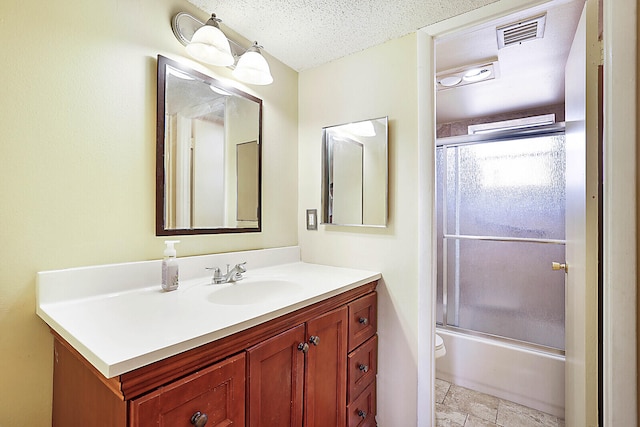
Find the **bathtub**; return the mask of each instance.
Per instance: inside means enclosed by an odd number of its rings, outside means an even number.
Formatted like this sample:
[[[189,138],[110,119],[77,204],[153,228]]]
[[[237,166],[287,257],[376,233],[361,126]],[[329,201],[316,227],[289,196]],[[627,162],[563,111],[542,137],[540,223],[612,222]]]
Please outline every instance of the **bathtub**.
[[[520,404],[560,417],[564,418],[564,374],[565,356],[550,354],[487,338],[474,336],[436,327],[436,332],[443,339],[446,349],[446,355],[436,360],[436,378]]]

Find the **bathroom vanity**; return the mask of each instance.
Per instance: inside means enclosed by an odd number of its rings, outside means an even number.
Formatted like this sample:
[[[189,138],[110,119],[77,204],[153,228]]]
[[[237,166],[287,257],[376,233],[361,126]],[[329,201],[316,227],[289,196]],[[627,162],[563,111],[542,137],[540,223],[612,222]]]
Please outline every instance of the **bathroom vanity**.
[[[54,338],[54,371],[53,426],[190,426],[375,426],[377,355],[377,295],[375,291],[379,273],[294,262],[264,266],[262,250],[222,255],[248,259],[247,281],[221,286],[203,283],[201,279],[186,279],[178,292],[159,292],[160,285],[142,287],[118,283],[130,289],[118,289],[97,295],[85,295],[88,287],[77,284],[91,276],[97,279],[97,288],[115,281],[104,279],[106,267],[116,277],[119,271],[153,270],[149,262],[97,267],[103,269],[97,273],[82,269],[38,273],[38,313],[51,327]],[[226,260],[208,256],[179,259],[187,270],[200,270],[198,266]],[[64,287],[63,283],[76,283],[65,288],[65,300],[56,300],[53,288]],[[267,250],[267,255],[283,260],[280,250]],[[119,348],[137,340],[138,344],[128,350]],[[268,292],[255,291],[260,284],[266,286]],[[170,316],[163,312],[168,306],[175,310]],[[146,298],[150,307],[138,306]],[[296,249],[287,248],[295,258]],[[157,323],[162,317],[168,324]]]

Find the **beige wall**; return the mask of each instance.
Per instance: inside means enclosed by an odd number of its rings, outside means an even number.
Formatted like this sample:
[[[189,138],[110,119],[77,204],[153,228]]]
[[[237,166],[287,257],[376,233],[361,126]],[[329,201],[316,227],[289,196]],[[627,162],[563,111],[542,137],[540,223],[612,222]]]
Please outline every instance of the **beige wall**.
[[[637,115],[636,122],[636,127],[640,122],[640,86],[636,78],[636,111]],[[637,62],[636,70],[640,69],[640,25],[637,25],[637,29],[636,50],[637,54],[636,58]],[[640,292],[637,291],[640,289],[640,277],[637,277],[636,288],[637,307],[640,307]],[[640,217],[637,218],[636,229],[638,234],[636,238],[636,246],[640,240]],[[637,170],[636,187],[637,194],[640,194],[640,170]],[[637,318],[636,327],[636,331],[640,331],[640,310],[637,310],[636,314]],[[636,336],[637,355],[640,355],[640,337]],[[640,132],[636,131],[636,147],[640,147]],[[640,166],[640,150],[636,150],[636,164]],[[636,212],[640,213],[640,198],[636,198]],[[636,250],[637,260],[636,265],[640,265],[640,250]],[[639,409],[640,407],[640,393],[636,393],[637,403]],[[640,372],[640,356],[637,361],[637,372]],[[640,426],[640,410],[637,416],[637,422]],[[640,70],[636,72],[640,75]]]
[[[0,99],[0,193],[3,202],[0,211],[0,328],[0,375],[2,386],[0,401],[0,426],[37,425],[50,426],[52,361],[52,340],[46,325],[35,315],[35,276],[37,271],[78,266],[161,258],[164,238],[154,236],[155,178],[156,57],[159,53],[180,60],[186,53],[171,31],[170,20],[175,13],[185,9],[205,20],[206,15],[183,0],[93,1],[86,2],[25,0],[0,2],[0,37],[2,41]],[[264,100],[264,177],[263,232],[241,235],[183,236],[177,248],[179,256],[297,244],[297,229],[291,226],[297,216],[297,73],[270,58],[275,84],[265,87],[253,87],[249,91]]]
[[[418,242],[417,179],[418,175],[417,56],[416,38],[413,34],[301,73],[299,79],[299,173],[300,177],[299,212],[314,208],[321,212],[321,127],[389,115],[389,226],[385,229],[329,226],[321,225],[317,231],[306,231],[303,215],[299,219],[299,239],[304,261],[381,271],[385,279],[379,287],[379,323],[378,425],[383,426],[416,426],[418,313]]]

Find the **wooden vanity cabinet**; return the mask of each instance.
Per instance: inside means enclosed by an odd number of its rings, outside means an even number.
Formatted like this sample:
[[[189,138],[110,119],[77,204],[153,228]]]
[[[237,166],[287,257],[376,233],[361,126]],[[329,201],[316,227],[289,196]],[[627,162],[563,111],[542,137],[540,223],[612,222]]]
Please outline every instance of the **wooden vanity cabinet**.
[[[113,427],[182,426],[202,425],[206,416],[206,426],[314,427],[375,426],[375,376],[377,369],[373,360],[378,345],[369,340],[375,339],[376,282],[372,282],[226,337],[115,377],[107,379],[62,338],[54,332],[54,371],[53,426]],[[348,370],[351,363],[363,363],[365,353],[370,367],[362,376]]]
[[[347,411],[348,416],[347,427],[373,427],[377,426],[375,419],[376,409],[376,391],[375,382],[373,382],[352,402],[348,404]]]
[[[305,386],[305,402],[304,406],[305,420],[304,427],[344,426],[346,418],[346,376],[347,370],[345,359],[347,352],[347,307],[343,307],[307,322],[307,341],[310,347],[306,355]]]
[[[377,364],[377,293],[373,292],[355,300],[348,304],[349,321],[348,366],[347,382],[348,386],[347,401],[347,427],[376,427],[376,386]]]
[[[247,376],[248,426],[252,427],[263,426],[274,426],[285,427],[302,426],[303,408],[304,366],[304,353],[298,349],[299,344],[305,341],[305,325],[298,325],[247,350]]]
[[[304,324],[294,327],[247,350],[248,371],[248,418],[250,427],[311,427],[344,426],[346,418],[346,369],[345,358],[347,342],[347,307],[343,307],[312,319]]]
[[[245,418],[245,353],[240,354],[206,368],[187,377],[173,382],[141,397],[130,401],[130,427],[172,426],[193,425],[199,424],[216,427],[223,427],[233,425],[243,426]]]

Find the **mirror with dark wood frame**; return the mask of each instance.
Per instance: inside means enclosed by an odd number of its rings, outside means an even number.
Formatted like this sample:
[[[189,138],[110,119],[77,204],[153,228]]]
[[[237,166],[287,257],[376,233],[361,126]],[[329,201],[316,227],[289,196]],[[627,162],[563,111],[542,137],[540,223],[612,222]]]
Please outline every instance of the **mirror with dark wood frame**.
[[[156,235],[174,235],[256,232],[261,231],[261,186],[262,100],[180,63],[160,55],[158,57],[156,183]]]

